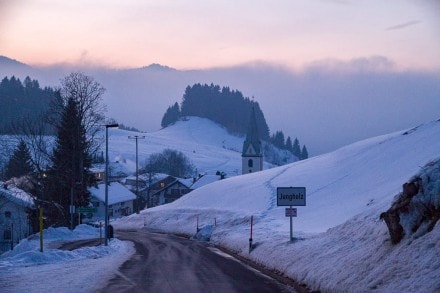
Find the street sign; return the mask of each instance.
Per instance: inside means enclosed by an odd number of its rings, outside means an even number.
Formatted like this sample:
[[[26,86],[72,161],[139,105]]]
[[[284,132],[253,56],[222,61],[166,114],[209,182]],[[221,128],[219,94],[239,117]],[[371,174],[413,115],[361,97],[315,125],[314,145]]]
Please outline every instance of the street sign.
[[[285,211],[285,216],[288,217],[297,217],[297,209],[295,208],[286,208]]]
[[[89,213],[93,213],[97,212],[97,208],[95,207],[81,207],[77,208],[77,213],[85,213],[85,214]]]
[[[306,188],[304,187],[278,187],[277,190],[277,206],[305,206],[306,204]]]

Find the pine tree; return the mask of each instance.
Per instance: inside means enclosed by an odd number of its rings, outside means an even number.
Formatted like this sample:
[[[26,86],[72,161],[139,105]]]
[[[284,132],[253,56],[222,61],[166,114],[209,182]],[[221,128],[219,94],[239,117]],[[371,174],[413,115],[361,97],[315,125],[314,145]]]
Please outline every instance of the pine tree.
[[[293,146],[292,141],[289,135],[288,138],[287,138],[285,146],[288,151],[292,153],[293,153]]]
[[[306,146],[304,145],[301,152],[301,160],[304,160],[308,158],[308,152]]]
[[[7,180],[13,177],[20,177],[26,175],[28,175],[34,171],[32,164],[32,159],[28,148],[25,142],[21,140],[14,152],[12,156],[6,166],[5,176]]]
[[[301,159],[302,155],[301,157],[301,150],[300,146],[299,141],[296,137],[293,144],[293,154],[299,159]]]
[[[281,131],[276,131],[276,132],[271,138],[271,142],[277,147],[281,149],[284,149],[285,147],[284,133]]]
[[[52,217],[56,224],[61,225],[65,225],[69,223],[69,206],[71,203],[71,193],[73,192],[75,206],[86,206],[89,199],[89,194],[86,187],[91,183],[92,177],[89,171],[91,164],[91,157],[87,152],[86,130],[80,118],[78,106],[79,104],[70,98],[67,103],[61,114],[61,121],[59,127],[54,149],[51,158],[52,165],[49,170],[45,186],[46,186],[45,195],[52,202],[60,208],[52,211]]]
[[[178,103],[176,102],[173,106],[169,106],[163,117],[161,122],[161,126],[164,128],[176,122],[180,117],[180,108]]]

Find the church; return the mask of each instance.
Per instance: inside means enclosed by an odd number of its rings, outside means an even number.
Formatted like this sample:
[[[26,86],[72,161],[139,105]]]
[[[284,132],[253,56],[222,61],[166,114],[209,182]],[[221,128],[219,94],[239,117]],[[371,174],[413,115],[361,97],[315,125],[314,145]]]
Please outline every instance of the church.
[[[254,108],[252,107],[251,115],[245,141],[244,140],[242,155],[242,175],[263,170],[263,150],[262,143],[259,136],[255,114]]]

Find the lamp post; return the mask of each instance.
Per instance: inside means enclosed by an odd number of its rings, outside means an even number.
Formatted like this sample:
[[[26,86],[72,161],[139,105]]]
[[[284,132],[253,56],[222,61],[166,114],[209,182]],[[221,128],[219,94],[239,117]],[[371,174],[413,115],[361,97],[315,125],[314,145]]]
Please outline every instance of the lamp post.
[[[139,208],[140,210],[139,203],[139,193],[138,174],[138,139],[145,139],[145,136],[141,136],[136,135],[132,136],[128,136],[129,139],[135,139],[136,143],[136,213],[139,213]]]
[[[105,169],[105,246],[108,246],[108,196],[108,128],[117,128],[119,125],[116,123],[112,124],[107,124],[105,125],[106,129],[106,148]]]

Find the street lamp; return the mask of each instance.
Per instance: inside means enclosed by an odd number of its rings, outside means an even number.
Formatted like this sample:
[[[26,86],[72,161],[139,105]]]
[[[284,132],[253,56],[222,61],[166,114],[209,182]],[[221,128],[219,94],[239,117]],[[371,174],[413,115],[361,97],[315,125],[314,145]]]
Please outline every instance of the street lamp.
[[[129,139],[135,139],[136,143],[136,213],[139,213],[139,193],[138,174],[138,139],[145,139],[145,136],[140,136],[136,135],[134,136],[128,136]]]
[[[119,125],[116,123],[112,124],[107,124],[105,125],[106,129],[106,149],[105,168],[105,246],[108,246],[108,128],[117,128]]]

